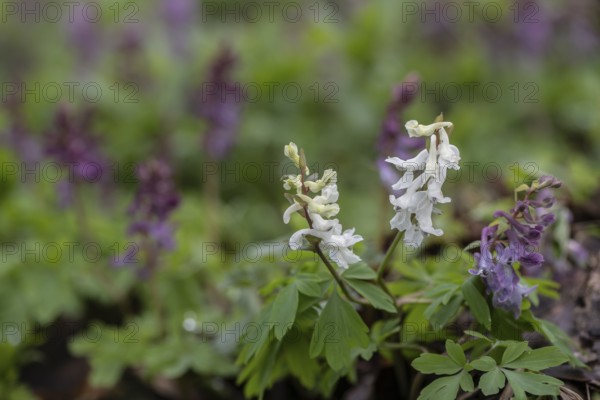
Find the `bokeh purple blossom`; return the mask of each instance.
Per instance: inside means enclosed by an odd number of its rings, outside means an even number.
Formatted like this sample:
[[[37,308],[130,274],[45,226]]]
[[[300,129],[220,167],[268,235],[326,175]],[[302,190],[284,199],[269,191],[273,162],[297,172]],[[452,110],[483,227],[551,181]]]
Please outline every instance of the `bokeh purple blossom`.
[[[395,156],[405,160],[413,157],[415,151],[423,148],[426,142],[425,138],[411,138],[406,134],[402,115],[407,106],[412,102],[418,93],[418,88],[420,79],[417,73],[411,73],[406,77],[402,83],[394,87],[392,94],[392,101],[389,103],[384,120],[382,124],[381,131],[376,143],[376,149],[378,154],[376,162],[382,184],[393,193],[398,194],[398,192],[390,188],[401,178],[396,167],[385,161],[388,156]]]
[[[230,48],[224,47],[212,62],[205,80],[192,96],[192,110],[194,114],[204,120],[208,126],[203,138],[203,150],[212,160],[221,160],[226,158],[231,151],[236,141],[240,124],[242,104],[244,100],[240,84],[232,79],[231,74],[237,62],[237,58]]]
[[[65,106],[61,106],[56,113],[53,129],[47,133],[45,144],[45,154],[53,159],[70,172],[57,184],[61,206],[67,206],[72,203],[75,187],[85,183],[102,183],[106,185],[108,181],[108,161],[100,150],[98,137],[92,132],[93,110],[89,108],[81,110],[70,110]]]
[[[137,175],[139,182],[138,190],[128,211],[133,219],[127,232],[132,235],[139,234],[152,240],[159,248],[169,250],[174,248],[173,227],[168,223],[168,218],[171,213],[179,204],[180,198],[173,180],[171,168],[164,160],[152,160],[138,168]]]

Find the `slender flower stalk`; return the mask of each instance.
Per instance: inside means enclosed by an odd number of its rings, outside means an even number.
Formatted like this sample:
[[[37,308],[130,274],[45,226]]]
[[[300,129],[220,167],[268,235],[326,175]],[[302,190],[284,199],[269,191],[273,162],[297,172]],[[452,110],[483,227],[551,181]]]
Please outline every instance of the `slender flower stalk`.
[[[206,125],[206,130],[202,137],[202,148],[207,158],[212,161],[221,161],[227,158],[236,144],[244,99],[239,82],[234,81],[231,75],[237,63],[237,58],[234,52],[228,47],[224,47],[210,63],[208,73],[203,83],[192,92],[191,105],[191,110],[194,115],[204,121]],[[205,203],[207,210],[207,222],[212,239],[217,242],[221,240],[221,216],[220,182],[216,175],[210,173],[205,183],[204,190]]]

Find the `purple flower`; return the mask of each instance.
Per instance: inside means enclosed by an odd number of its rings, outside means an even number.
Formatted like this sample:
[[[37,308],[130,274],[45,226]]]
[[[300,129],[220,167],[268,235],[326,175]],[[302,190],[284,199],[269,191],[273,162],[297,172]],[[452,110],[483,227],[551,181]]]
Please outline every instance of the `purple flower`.
[[[130,208],[130,213],[138,215],[143,215],[149,218],[155,218],[159,220],[163,220],[167,218],[169,213],[176,208],[179,203],[179,196],[176,191],[175,185],[172,179],[172,174],[171,169],[166,162],[159,160],[151,160],[137,169],[137,176],[139,180],[139,186],[133,203]]]
[[[513,250],[501,243],[494,243],[497,238],[497,225],[493,226],[482,229],[481,246],[481,253],[476,253],[475,258],[477,269],[468,271],[473,274],[481,276],[487,288],[488,293],[492,293],[492,301],[494,306],[513,313],[514,317],[518,318],[520,314],[522,298],[531,292],[535,288],[530,288],[525,285],[521,284],[518,276],[512,266],[513,254]],[[491,246],[494,245],[495,255],[493,255]]]
[[[520,315],[522,298],[530,293],[536,287],[530,288],[522,283],[513,266],[517,262],[523,267],[525,271],[540,268],[544,261],[544,257],[538,251],[545,229],[554,221],[554,215],[547,210],[554,202],[553,196],[547,191],[550,187],[555,188],[561,185],[560,181],[552,177],[544,176],[527,188],[524,199],[516,202],[510,213],[500,210],[494,213],[494,218],[503,218],[507,223],[508,227],[503,233],[499,232],[498,225],[489,226],[482,229],[480,252],[475,254],[476,269],[469,272],[475,275],[480,275],[486,284],[488,292],[493,294],[492,299],[494,306],[513,313],[516,319]]]
[[[88,109],[79,114],[70,111],[64,106],[57,111],[53,130],[47,133],[45,147],[45,153],[54,159],[64,167],[68,169],[67,179],[62,181],[59,190],[62,199],[69,199],[74,186],[85,182],[90,183],[102,182],[106,183],[108,162],[98,149],[98,138],[91,132],[92,111]],[[70,203],[61,203],[65,206]]]
[[[195,92],[192,99],[192,107],[195,114],[206,121],[208,127],[203,138],[203,148],[207,155],[214,160],[221,160],[227,157],[236,141],[241,115],[241,106],[244,100],[240,84],[233,81],[230,75],[237,61],[235,56],[229,48],[224,48],[211,64],[207,78]]]
[[[400,178],[398,171],[392,164],[385,162],[386,158],[393,155],[402,159],[409,159],[413,157],[415,151],[424,147],[426,142],[425,138],[412,138],[405,134],[405,130],[401,115],[404,110],[414,99],[418,93],[419,77],[416,73],[411,73],[406,77],[404,81],[393,89],[393,93],[392,100],[388,106],[386,113],[376,145],[378,156],[376,163],[379,171],[381,181],[387,189],[392,187]]]
[[[153,159],[140,166],[137,171],[139,182],[137,191],[133,201],[128,211],[133,218],[128,228],[128,235],[140,237],[140,248],[144,257],[136,257],[136,262],[130,264],[137,268],[139,276],[143,278],[150,277],[158,265],[160,255],[163,250],[171,250],[175,248],[174,229],[167,219],[172,211],[179,205],[180,197],[177,192],[170,167],[165,161]],[[113,263],[113,267],[121,267],[127,264],[122,262]],[[126,253],[123,259],[130,259]],[[144,263],[138,262],[140,258]]]
[[[151,238],[159,248],[170,249],[174,248],[173,231],[167,220],[169,215],[178,205],[180,201],[180,197],[176,190],[172,175],[171,169],[165,161],[152,160],[138,168],[137,174],[139,181],[139,186],[134,200],[129,209],[129,213],[134,217],[128,231],[130,235],[139,234]]]

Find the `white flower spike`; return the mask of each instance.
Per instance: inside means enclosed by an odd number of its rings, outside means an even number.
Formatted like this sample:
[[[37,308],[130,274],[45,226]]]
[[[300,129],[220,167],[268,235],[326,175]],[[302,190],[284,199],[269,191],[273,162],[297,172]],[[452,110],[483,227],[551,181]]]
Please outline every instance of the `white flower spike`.
[[[349,229],[344,231],[338,219],[331,219],[339,213],[340,209],[337,203],[339,196],[336,183],[337,175],[335,171],[329,169],[324,171],[322,178],[313,181],[311,176],[303,180],[302,175],[290,175],[284,178],[284,189],[289,190],[295,190],[296,194],[288,197],[293,204],[284,211],[283,219],[286,224],[290,221],[292,214],[305,209],[311,227],[297,231],[291,237],[289,241],[290,247],[295,250],[303,248],[307,243],[306,237],[309,236],[320,239],[319,246],[322,251],[328,254],[330,259],[343,269],[360,261],[360,257],[354,254],[351,247],[364,239],[360,235],[354,235],[354,229]],[[284,154],[294,162],[301,171],[304,167],[302,158],[298,154],[298,148],[294,143],[290,143],[284,150]],[[308,193],[316,193],[315,197],[310,197]]]
[[[448,197],[444,197],[441,190],[446,178],[448,168],[459,169],[460,154],[457,147],[450,144],[448,134],[445,129],[453,127],[452,122],[438,122],[425,126],[414,120],[405,123],[410,137],[430,136],[430,143],[429,150],[425,149],[412,159],[405,161],[396,157],[391,157],[385,160],[396,166],[403,174],[400,180],[391,187],[395,190],[406,190],[400,197],[390,195],[390,201],[394,208],[396,214],[390,221],[391,228],[405,232],[404,241],[407,245],[418,247],[427,235],[441,236],[444,231],[433,227],[432,218],[432,212],[440,213],[434,206],[439,203],[447,203],[452,200]]]

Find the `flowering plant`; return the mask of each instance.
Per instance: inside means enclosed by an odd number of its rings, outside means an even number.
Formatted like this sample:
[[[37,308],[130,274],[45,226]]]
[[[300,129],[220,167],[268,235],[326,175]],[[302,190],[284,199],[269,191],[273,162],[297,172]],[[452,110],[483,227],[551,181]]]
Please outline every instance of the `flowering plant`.
[[[399,171],[400,179],[389,188],[394,213],[389,226],[397,233],[382,258],[363,252],[365,261],[354,246],[364,240],[353,228],[344,230],[337,216],[340,212],[336,170],[328,169],[319,176],[309,170],[304,152],[292,142],[283,151],[299,172],[282,178],[290,205],[283,214],[283,223],[290,223],[294,215],[299,215],[308,226],[293,233],[287,243],[290,249],[313,252],[325,268],[305,257],[288,277],[265,292],[270,299],[261,313],[260,322],[268,326],[269,335],[246,339],[247,343],[237,362],[244,367],[239,380],[244,383],[247,397],[261,394],[283,375],[293,375],[305,386],[330,396],[338,379],[357,379],[357,369],[362,363],[381,368],[393,363],[403,398],[434,399],[456,399],[460,391],[472,395],[479,391],[486,396],[512,392],[516,399],[526,399],[526,395],[558,395],[562,381],[540,371],[564,363],[581,364],[571,351],[568,339],[557,327],[534,316],[527,296],[535,290],[519,272],[519,268],[532,273],[542,265],[543,258],[537,249],[545,229],[555,220],[549,208],[554,202],[549,190],[560,186],[559,180],[546,176],[518,187],[516,193],[526,193],[510,212],[499,211],[494,214],[496,221],[483,229],[481,241],[467,246],[457,259],[442,266],[428,259],[423,262],[405,257],[408,250],[423,247],[428,236],[443,236],[443,229],[434,226],[432,215],[442,213],[437,207],[452,200],[441,192],[449,169],[459,169],[460,151],[449,140],[455,125],[439,116],[431,125],[423,125],[411,120],[405,126],[409,137],[427,145],[413,158],[388,157],[384,160]],[[533,349],[522,335],[531,331],[539,333],[552,345]],[[445,340],[445,355],[434,354],[428,349]],[[405,251],[402,262],[394,259],[394,253],[403,240]],[[426,374],[444,375],[439,379],[423,380]],[[478,251],[470,262],[468,250],[477,247]],[[548,294],[545,281],[537,279]]]

